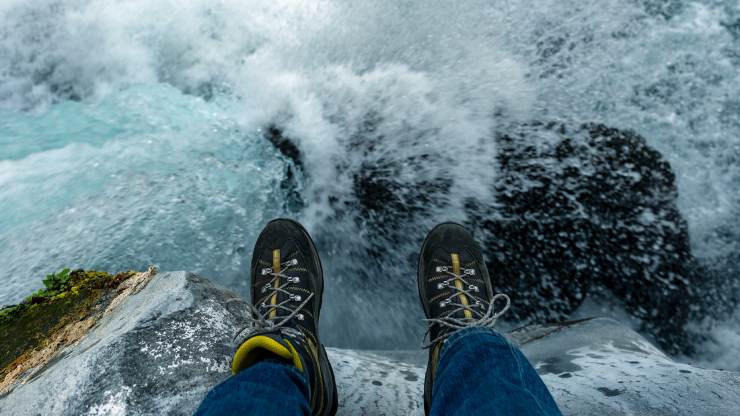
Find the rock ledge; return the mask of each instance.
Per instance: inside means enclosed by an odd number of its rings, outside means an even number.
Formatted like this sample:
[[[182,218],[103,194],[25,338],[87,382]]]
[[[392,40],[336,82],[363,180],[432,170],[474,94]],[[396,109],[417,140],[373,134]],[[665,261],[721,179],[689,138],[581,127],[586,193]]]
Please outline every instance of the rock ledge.
[[[117,288],[118,296],[106,304],[105,312],[74,341],[62,344],[51,359],[23,371],[27,379],[17,379],[0,400],[0,414],[29,415],[45,414],[96,415],[191,414],[210,388],[228,376],[232,336],[245,320],[243,299],[194,274],[183,272],[172,272],[126,279]],[[740,408],[740,374],[698,368],[674,362],[638,334],[610,319],[591,319],[552,325],[531,326],[513,331],[509,336],[520,345],[542,375],[565,414],[598,414],[602,416],[629,414],[671,415],[705,415],[732,414]],[[329,348],[329,355],[335,368],[340,396],[340,415],[378,415],[423,414],[422,395],[425,359],[422,351],[360,351]]]

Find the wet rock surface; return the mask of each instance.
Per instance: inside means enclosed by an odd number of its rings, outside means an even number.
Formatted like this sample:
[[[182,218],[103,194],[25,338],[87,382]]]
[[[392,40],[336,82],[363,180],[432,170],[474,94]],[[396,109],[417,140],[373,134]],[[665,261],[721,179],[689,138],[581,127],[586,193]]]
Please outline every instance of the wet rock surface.
[[[489,269],[496,270],[497,288],[507,293],[516,293],[521,299],[511,316],[518,320],[535,318],[537,322],[563,319],[585,299],[591,286],[602,285],[622,301],[627,312],[641,320],[643,331],[655,337],[661,347],[673,353],[691,351],[691,338],[683,328],[691,317],[692,309],[700,306],[700,276],[690,246],[687,225],[676,204],[678,194],[674,174],[669,164],[637,134],[597,124],[588,124],[575,127],[553,123],[546,125],[525,126],[498,137],[498,176],[495,188],[497,206],[493,207],[477,201],[471,214],[473,227],[479,231],[488,254]],[[541,307],[543,298],[547,307]]]
[[[105,316],[79,341],[62,349],[56,357],[23,384],[18,384],[0,399],[0,414],[29,415],[46,414],[87,415],[191,414],[211,387],[228,377],[233,335],[245,322],[244,300],[196,275],[184,272],[158,274],[136,293],[132,293]],[[702,369],[674,362],[639,335],[613,320],[592,319],[552,325],[529,326],[510,332],[510,338],[521,345],[525,353],[538,369],[565,414],[602,414],[701,415],[732,414],[740,405],[740,374]],[[329,348],[329,355],[336,371],[340,398],[339,413],[347,415],[376,415],[423,414],[422,395],[425,357],[422,351],[361,351]]]
[[[497,290],[517,297],[507,318],[516,322],[537,323],[567,319],[593,290],[608,290],[621,302],[628,313],[642,321],[641,331],[656,340],[660,347],[673,354],[692,354],[695,337],[685,329],[688,321],[705,318],[716,297],[715,277],[700,268],[691,251],[687,224],[677,207],[676,177],[668,162],[638,134],[600,124],[531,123],[502,126],[499,131],[469,147],[467,156],[454,155],[427,145],[423,137],[397,143],[376,133],[372,119],[346,141],[345,146],[361,160],[352,164],[336,160],[336,171],[352,179],[352,194],[329,195],[332,211],[323,232],[336,242],[326,250],[341,253],[347,258],[369,258],[358,267],[350,261],[340,267],[343,272],[357,277],[354,283],[369,292],[384,285],[390,264],[413,271],[422,235],[439,221],[454,220],[464,223],[480,241]],[[310,179],[310,168],[293,142],[273,126],[267,138]],[[488,157],[490,169],[472,171],[463,163]],[[363,244],[351,241],[360,233]],[[322,241],[322,226],[318,226],[318,239]]]

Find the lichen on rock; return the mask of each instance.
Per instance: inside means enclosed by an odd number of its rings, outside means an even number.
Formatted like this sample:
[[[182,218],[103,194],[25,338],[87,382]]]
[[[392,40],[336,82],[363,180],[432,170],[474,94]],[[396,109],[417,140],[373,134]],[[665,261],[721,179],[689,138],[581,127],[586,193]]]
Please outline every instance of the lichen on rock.
[[[65,269],[57,273],[47,275],[43,282],[45,287],[25,299],[22,303],[6,307],[0,310],[0,394],[6,394],[19,382],[23,382],[36,374],[64,348],[80,340],[97,321],[121,302],[124,297],[142,287],[157,271],[151,267],[147,272],[141,273],[130,271],[112,275],[106,272]]]

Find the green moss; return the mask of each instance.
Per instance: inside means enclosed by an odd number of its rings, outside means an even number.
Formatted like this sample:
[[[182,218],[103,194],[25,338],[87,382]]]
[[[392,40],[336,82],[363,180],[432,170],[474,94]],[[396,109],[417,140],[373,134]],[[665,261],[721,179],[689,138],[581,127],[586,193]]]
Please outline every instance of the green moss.
[[[123,281],[134,275],[134,271],[113,275],[103,272],[65,269],[57,273],[47,275],[43,282],[45,288],[34,293],[18,305],[9,306],[0,310],[0,380],[11,370],[10,365],[25,352],[42,347],[51,334],[68,323],[76,322],[87,318],[107,306],[115,293],[115,288]]]
[[[70,269],[65,269],[61,271],[62,272],[49,274],[43,281],[46,291],[50,292],[50,293],[62,291],[68,286],[70,278]]]
[[[23,308],[23,305],[14,305],[8,306],[0,310],[0,325],[10,320],[18,312]]]

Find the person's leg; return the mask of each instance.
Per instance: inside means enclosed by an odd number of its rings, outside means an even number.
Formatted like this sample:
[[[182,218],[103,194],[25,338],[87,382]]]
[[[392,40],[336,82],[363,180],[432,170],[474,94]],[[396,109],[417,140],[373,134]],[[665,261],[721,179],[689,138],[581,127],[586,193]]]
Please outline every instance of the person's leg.
[[[305,375],[300,372],[291,364],[266,359],[252,366],[231,377],[214,388],[206,397],[196,412],[196,416],[237,415],[312,415],[309,402],[310,396]]]
[[[560,415],[558,408],[544,384],[522,353],[491,328],[509,306],[508,295],[494,294],[492,282],[480,249],[470,233],[458,224],[445,223],[437,226],[428,234],[421,249],[417,279],[421,303],[429,324],[429,344],[430,350],[424,389],[425,413],[436,415],[478,414],[485,415]],[[497,312],[497,302],[506,301],[501,310]]]
[[[465,414],[488,415],[562,415],[550,393],[535,370],[520,350],[491,328],[472,327],[460,331],[450,336],[442,348],[437,368],[432,392],[431,415],[461,415]]]
[[[269,222],[255,243],[250,270],[251,302],[248,306],[251,316],[246,327],[237,336],[237,348],[232,361],[232,377],[212,390],[202,404],[198,414],[264,414],[334,416],[338,406],[336,385],[331,365],[319,337],[318,328],[323,291],[323,272],[316,248],[306,230],[299,224],[291,220],[280,219]]]

